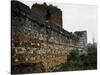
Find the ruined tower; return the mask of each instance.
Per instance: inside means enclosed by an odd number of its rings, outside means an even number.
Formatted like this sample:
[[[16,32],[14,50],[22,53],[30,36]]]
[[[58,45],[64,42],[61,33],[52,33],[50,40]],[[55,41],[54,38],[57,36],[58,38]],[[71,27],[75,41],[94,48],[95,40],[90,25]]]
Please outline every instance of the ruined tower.
[[[87,55],[87,32],[85,31],[76,31],[74,34],[78,36],[79,40],[78,41],[78,45],[80,46],[79,51],[80,54],[84,54]]]
[[[33,4],[31,8],[31,10],[36,12],[37,13],[41,14],[41,18],[47,20],[45,21],[49,20],[56,24],[57,26],[62,27],[62,11],[56,7],[55,7],[51,5],[48,6],[45,2],[44,4]]]

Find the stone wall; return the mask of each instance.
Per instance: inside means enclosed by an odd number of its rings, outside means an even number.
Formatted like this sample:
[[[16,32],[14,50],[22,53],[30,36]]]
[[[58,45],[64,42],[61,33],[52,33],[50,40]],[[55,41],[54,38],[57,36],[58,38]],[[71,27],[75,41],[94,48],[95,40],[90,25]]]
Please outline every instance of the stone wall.
[[[87,55],[87,32],[85,31],[78,31],[73,33],[78,36],[79,39],[78,44],[79,48],[80,46],[79,51],[80,55],[85,54],[83,55]]]
[[[12,60],[12,66],[22,64],[30,64],[41,63],[43,66],[45,70],[45,72],[51,71],[51,70],[55,69],[55,67],[64,63],[67,62],[67,56],[69,55],[70,51],[74,49],[78,49],[79,48],[78,44],[79,38],[71,33],[58,26],[50,20],[46,21],[48,20],[43,19],[40,14],[35,11],[31,10],[28,6],[24,5],[24,4],[17,1],[12,1],[11,4],[12,10],[11,8],[11,13],[12,35],[12,56],[11,54]],[[14,69],[12,69],[15,74]],[[28,67],[23,67],[26,68]]]
[[[31,8],[31,10],[36,12],[37,13],[41,14],[41,17],[45,19],[46,20],[50,20],[57,25],[57,26],[62,27],[63,23],[62,25],[62,11],[58,8],[51,5],[48,6],[46,3],[42,4],[36,4],[38,3],[34,4],[33,4]]]

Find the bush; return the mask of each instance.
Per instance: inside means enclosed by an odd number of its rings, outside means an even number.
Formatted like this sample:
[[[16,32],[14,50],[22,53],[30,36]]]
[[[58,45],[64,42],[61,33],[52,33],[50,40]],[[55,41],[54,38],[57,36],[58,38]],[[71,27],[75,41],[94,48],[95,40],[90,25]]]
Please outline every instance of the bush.
[[[97,49],[95,48],[88,48],[88,55],[86,56],[84,55],[80,56],[78,52],[78,50],[72,50],[71,54],[70,52],[70,57],[68,61],[64,64],[62,66],[59,70],[60,71],[67,71],[80,70],[84,70],[97,69]]]

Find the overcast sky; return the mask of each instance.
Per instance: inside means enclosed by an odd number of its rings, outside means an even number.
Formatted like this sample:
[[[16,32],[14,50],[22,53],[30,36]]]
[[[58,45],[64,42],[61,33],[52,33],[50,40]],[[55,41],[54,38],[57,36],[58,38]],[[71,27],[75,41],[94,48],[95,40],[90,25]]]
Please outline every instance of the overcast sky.
[[[63,20],[63,28],[68,31],[70,32],[81,31],[86,30],[87,32],[87,37],[88,41],[86,42],[91,42],[91,44],[94,37],[96,42],[97,42],[97,6],[92,5],[88,5],[74,4],[66,4],[52,3],[48,3],[46,4],[51,4],[55,6],[56,6],[62,10],[63,14],[62,13],[63,17],[62,16]],[[30,1],[20,1],[22,2],[30,7],[32,6],[32,4],[36,3],[36,2]],[[37,2],[38,3],[44,3],[42,2]]]

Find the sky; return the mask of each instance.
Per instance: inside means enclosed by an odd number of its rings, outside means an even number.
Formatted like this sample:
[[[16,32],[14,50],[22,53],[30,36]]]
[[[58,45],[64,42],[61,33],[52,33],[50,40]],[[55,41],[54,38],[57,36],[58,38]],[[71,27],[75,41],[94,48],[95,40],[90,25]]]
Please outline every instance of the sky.
[[[56,3],[47,3],[48,5],[51,4],[55,6],[56,6],[62,10],[63,27],[64,29],[70,32],[81,31],[85,31],[83,30],[87,31],[87,41],[88,43],[92,43],[93,41],[93,37],[96,43],[97,41],[97,6],[93,5],[78,4],[74,4],[62,3],[64,4]],[[30,7],[33,5],[31,4],[38,3],[42,4],[45,2],[39,2],[29,1],[25,1],[21,0],[21,2],[22,2]]]

